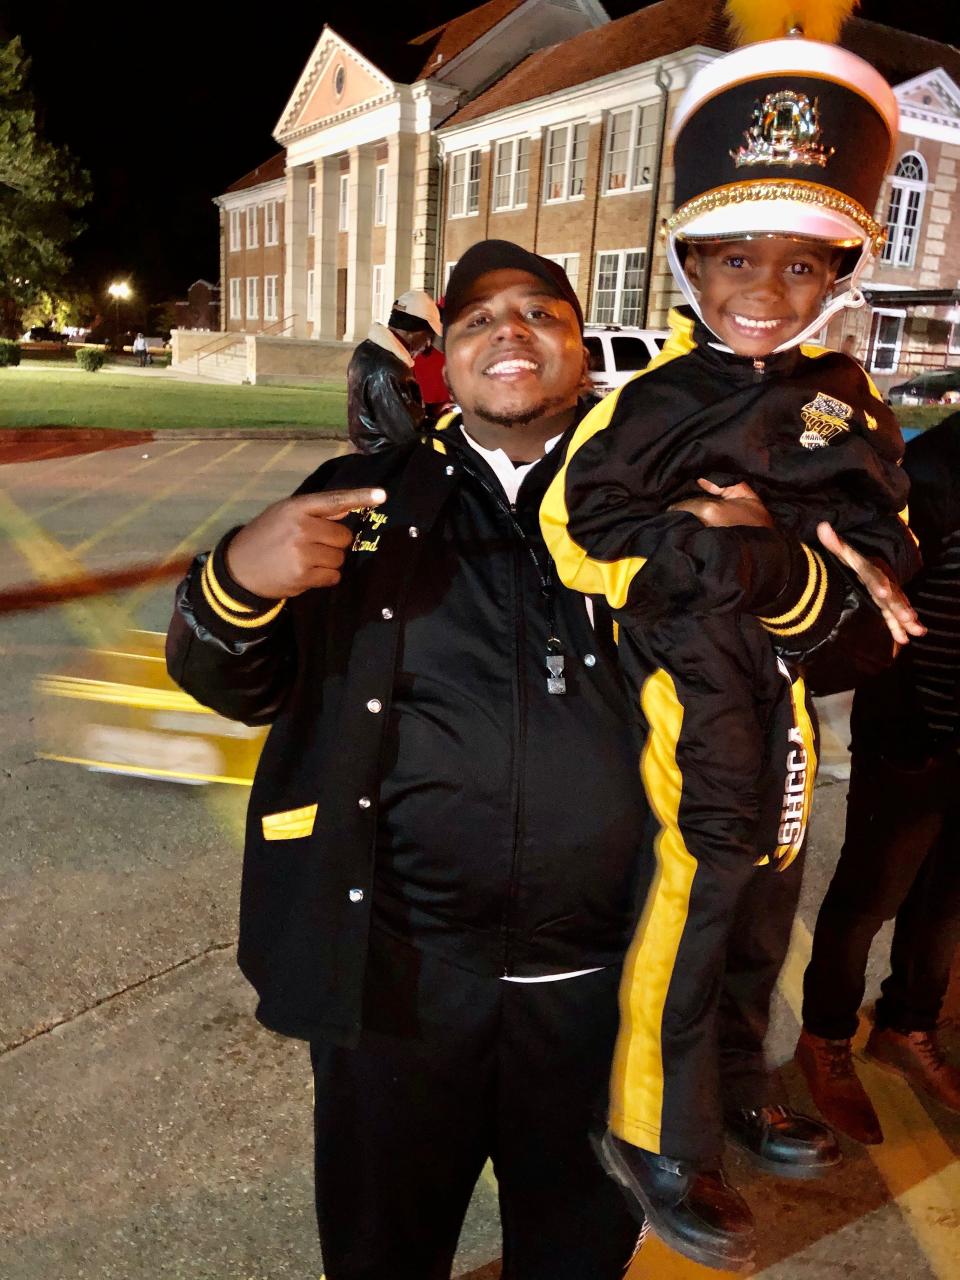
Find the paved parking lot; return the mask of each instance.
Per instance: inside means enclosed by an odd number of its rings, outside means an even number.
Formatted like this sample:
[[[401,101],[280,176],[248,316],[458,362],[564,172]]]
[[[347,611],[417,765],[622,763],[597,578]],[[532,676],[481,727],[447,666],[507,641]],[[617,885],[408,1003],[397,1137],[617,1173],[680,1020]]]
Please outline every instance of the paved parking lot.
[[[107,645],[129,625],[161,631],[169,616],[172,585],[0,619],[0,645],[7,679],[0,717],[0,799],[8,830],[0,865],[0,1272],[4,1280],[153,1280],[158,1276],[196,1280],[319,1280],[321,1266],[311,1214],[310,1083],[304,1046],[264,1032],[251,1018],[252,997],[233,967],[241,828],[246,792],[240,787],[190,787],[98,774],[37,758],[33,681],[41,674],[65,670],[86,645]],[[291,489],[334,450],[324,443],[268,440],[178,441],[0,468],[0,586],[189,553]],[[921,1101],[900,1083],[867,1068],[863,1075],[881,1110],[887,1142],[869,1152],[847,1145],[847,1163],[819,1184],[794,1186],[760,1179],[731,1157],[730,1170],[756,1212],[761,1229],[760,1274],[768,1278],[833,1277],[955,1280],[960,1273],[960,1121]],[[771,1049],[795,1102],[804,1103],[803,1088],[789,1061],[797,1031],[800,980],[815,914],[837,852],[843,810],[842,707],[833,711],[832,777],[821,783],[802,907],[780,993]],[[495,1184],[490,1174],[479,1185],[462,1242],[457,1275],[491,1280],[498,1274]],[[630,1280],[707,1276],[652,1242],[633,1265]],[[867,996],[875,994],[887,932],[877,945]],[[955,983],[949,1011],[956,1014],[960,996]]]

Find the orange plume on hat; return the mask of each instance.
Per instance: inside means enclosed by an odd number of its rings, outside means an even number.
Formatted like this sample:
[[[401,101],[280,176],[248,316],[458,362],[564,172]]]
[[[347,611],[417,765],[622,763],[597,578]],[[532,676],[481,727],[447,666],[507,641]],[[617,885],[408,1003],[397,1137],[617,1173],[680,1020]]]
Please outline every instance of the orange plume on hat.
[[[798,28],[808,40],[835,43],[843,24],[856,8],[859,0],[727,0],[726,7],[729,21],[736,41],[740,45],[784,37]]]

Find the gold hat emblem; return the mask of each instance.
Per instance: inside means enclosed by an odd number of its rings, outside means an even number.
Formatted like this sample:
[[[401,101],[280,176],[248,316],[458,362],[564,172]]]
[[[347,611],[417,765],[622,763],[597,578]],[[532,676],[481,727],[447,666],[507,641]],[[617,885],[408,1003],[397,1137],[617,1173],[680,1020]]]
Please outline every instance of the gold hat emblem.
[[[744,133],[744,145],[730,153],[737,167],[760,164],[813,165],[824,167],[836,149],[832,147],[825,149],[822,144],[817,100],[812,101],[805,95],[788,89],[766,95],[765,100],[755,102],[751,127]]]
[[[853,415],[853,410],[850,406],[819,391],[814,399],[802,407],[801,414],[805,427],[799,440],[803,447],[810,449],[826,447],[831,440],[842,433],[850,431],[849,420]]]

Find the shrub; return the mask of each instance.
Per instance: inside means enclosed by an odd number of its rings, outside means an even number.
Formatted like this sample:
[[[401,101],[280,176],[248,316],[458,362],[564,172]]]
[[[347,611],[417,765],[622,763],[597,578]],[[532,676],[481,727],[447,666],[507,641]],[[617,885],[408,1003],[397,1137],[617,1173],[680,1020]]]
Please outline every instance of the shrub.
[[[21,361],[21,352],[18,342],[7,339],[0,339],[0,367],[10,367],[19,365]]]
[[[101,369],[105,362],[106,357],[103,351],[94,347],[81,347],[76,352],[76,359],[78,364],[83,370],[93,373]]]

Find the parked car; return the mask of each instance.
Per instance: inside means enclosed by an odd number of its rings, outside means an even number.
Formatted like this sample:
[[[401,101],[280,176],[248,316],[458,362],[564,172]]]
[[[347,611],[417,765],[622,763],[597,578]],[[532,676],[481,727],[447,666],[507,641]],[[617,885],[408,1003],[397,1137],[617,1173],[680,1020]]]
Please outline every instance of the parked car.
[[[659,353],[668,335],[668,331],[623,326],[590,324],[586,326],[584,332],[584,344],[589,354],[591,381],[597,394],[606,394],[624,384],[638,371],[646,368],[650,360]]]
[[[905,382],[890,388],[886,395],[891,404],[914,405],[953,403],[960,392],[960,368],[951,368],[924,372]]]
[[[56,331],[46,326],[34,326],[24,334],[22,341],[34,343],[44,342],[51,343],[66,344],[68,340],[67,335]]]

